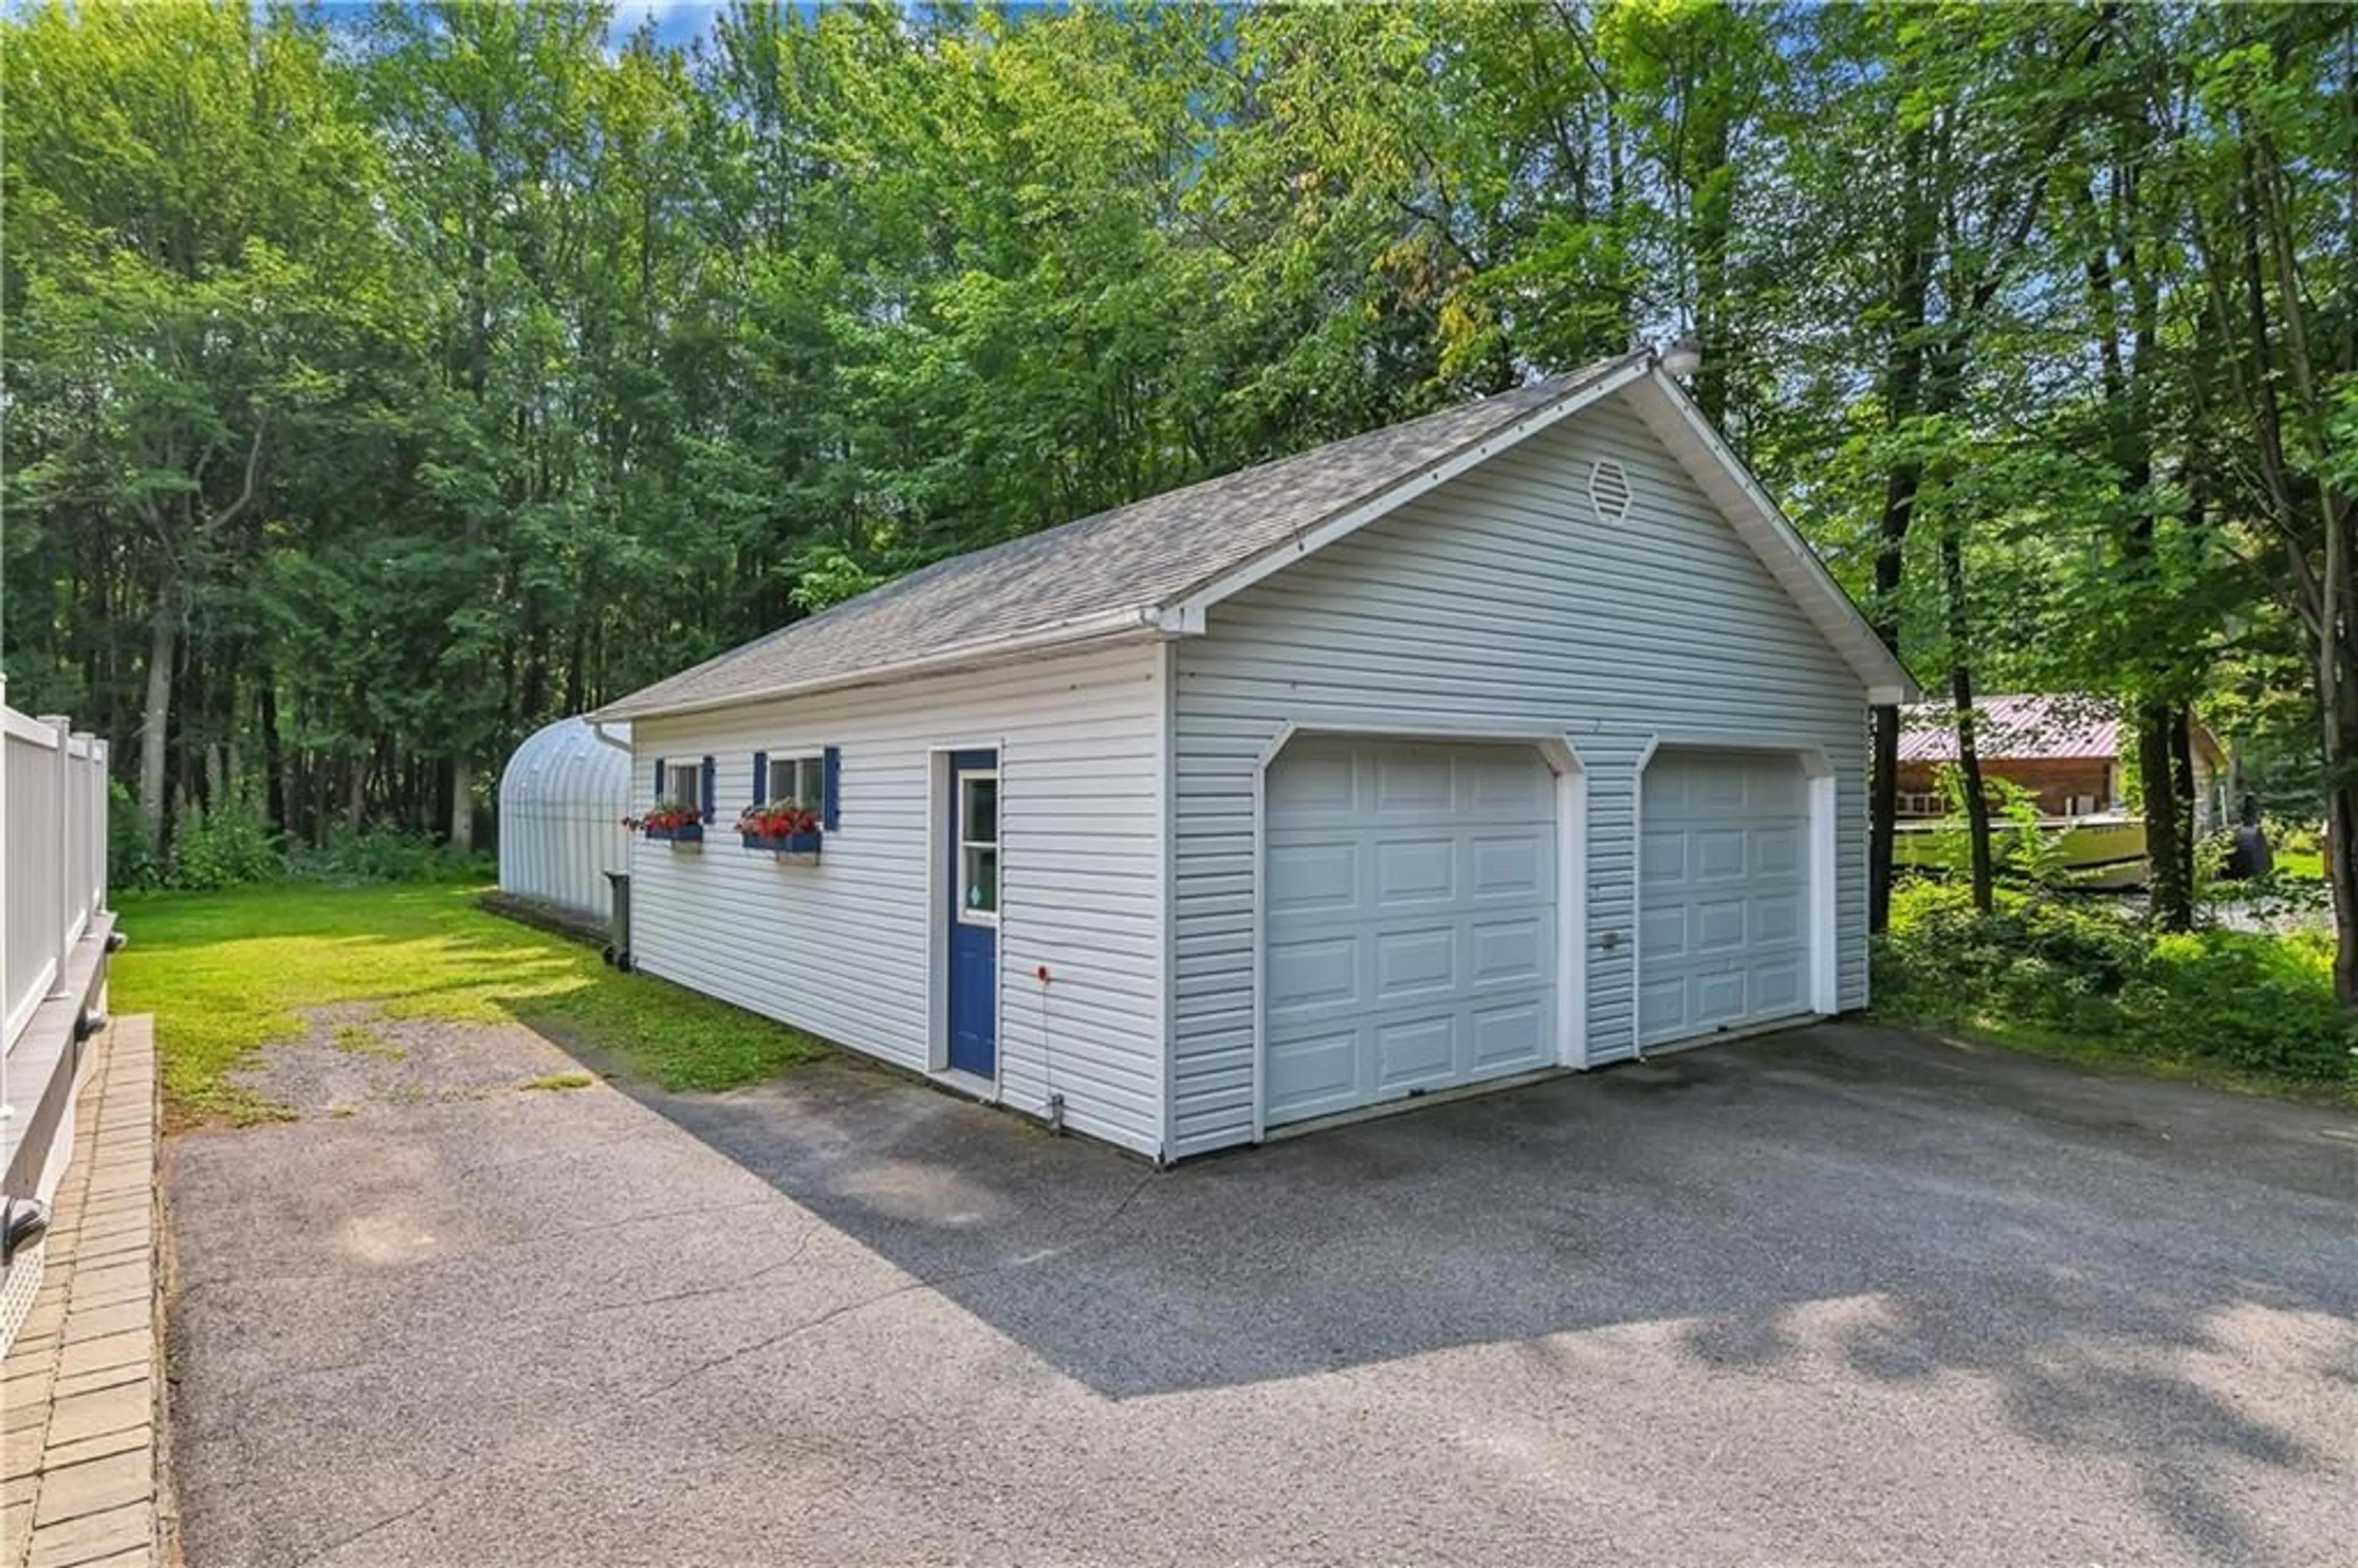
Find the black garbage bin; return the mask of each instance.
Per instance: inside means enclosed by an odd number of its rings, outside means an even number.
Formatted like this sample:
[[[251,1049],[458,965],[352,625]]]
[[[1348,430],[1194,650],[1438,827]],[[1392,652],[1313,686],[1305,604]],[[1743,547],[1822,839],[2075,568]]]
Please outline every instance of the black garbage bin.
[[[606,961],[617,968],[628,972],[632,968],[630,946],[631,919],[630,913],[630,875],[627,871],[604,871],[611,891],[611,914],[610,919],[610,942],[602,952]]]

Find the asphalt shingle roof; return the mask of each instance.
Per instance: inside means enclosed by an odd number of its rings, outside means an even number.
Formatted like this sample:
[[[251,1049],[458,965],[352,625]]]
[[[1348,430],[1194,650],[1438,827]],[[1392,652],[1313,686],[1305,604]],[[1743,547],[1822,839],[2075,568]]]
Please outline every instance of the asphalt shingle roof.
[[[989,548],[946,559],[635,692],[600,709],[597,717],[616,719],[750,699],[795,688],[857,680],[862,675],[918,660],[934,660],[1136,610],[1142,615],[1172,604],[1325,521],[1398,485],[1622,364],[1617,359],[1150,498]]]

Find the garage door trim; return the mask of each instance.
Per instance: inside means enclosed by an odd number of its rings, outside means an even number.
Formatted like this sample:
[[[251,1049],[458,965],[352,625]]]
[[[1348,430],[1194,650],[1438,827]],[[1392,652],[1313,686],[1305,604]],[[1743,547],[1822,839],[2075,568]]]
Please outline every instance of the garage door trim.
[[[1409,726],[1372,717],[1363,721],[1327,719],[1307,724],[1283,723],[1257,756],[1253,778],[1252,970],[1251,1068],[1252,1138],[1256,1143],[1267,1139],[1267,1022],[1269,773],[1287,746],[1298,739],[1335,739],[1443,744],[1526,746],[1535,749],[1554,776],[1557,836],[1557,929],[1556,1065],[1568,1068],[1588,1065],[1586,1033],[1587,831],[1587,768],[1569,736],[1561,731],[1446,726],[1422,719]]]
[[[1838,982],[1837,838],[1838,777],[1823,748],[1814,741],[1750,733],[1666,732],[1654,735],[1639,752],[1632,776],[1632,851],[1644,843],[1644,781],[1649,768],[1661,751],[1740,752],[1792,757],[1800,762],[1805,777],[1809,833],[1808,848],[1809,1012],[1828,1017],[1840,1011]],[[1642,994],[1644,953],[1640,930],[1642,889],[1632,887],[1629,1055],[1640,1055],[1638,998]],[[1717,1037],[1704,1034],[1698,1043]]]

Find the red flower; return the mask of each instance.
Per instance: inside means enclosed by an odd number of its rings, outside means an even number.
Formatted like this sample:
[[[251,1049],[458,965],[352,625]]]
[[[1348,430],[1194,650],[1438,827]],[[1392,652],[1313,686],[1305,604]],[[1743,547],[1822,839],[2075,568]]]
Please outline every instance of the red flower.
[[[703,819],[702,813],[696,806],[669,803],[659,803],[649,810],[632,826],[653,831],[676,831],[682,828],[700,825]]]
[[[817,813],[792,800],[750,805],[741,813],[737,825],[741,833],[765,838],[785,838],[818,831],[819,817]]]

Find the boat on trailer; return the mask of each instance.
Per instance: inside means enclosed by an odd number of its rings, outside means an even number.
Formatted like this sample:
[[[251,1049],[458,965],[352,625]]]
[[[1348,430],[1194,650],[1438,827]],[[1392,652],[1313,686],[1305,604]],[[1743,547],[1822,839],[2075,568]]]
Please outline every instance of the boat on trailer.
[[[2100,891],[2141,888],[2150,879],[2145,821],[2139,814],[2115,811],[2064,816],[2040,816],[2039,829],[2055,844],[2064,872],[2072,886]],[[1933,872],[1963,874],[1971,863],[1968,832],[1961,818],[1903,819],[1895,824],[1894,866]],[[1992,824],[1993,848],[2003,857],[2009,838],[2017,829],[2014,823],[1999,819]]]

